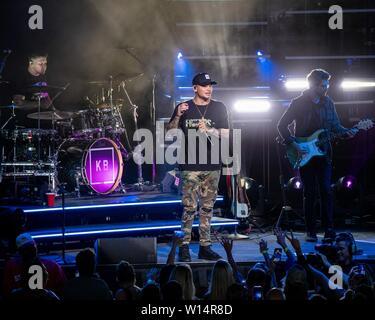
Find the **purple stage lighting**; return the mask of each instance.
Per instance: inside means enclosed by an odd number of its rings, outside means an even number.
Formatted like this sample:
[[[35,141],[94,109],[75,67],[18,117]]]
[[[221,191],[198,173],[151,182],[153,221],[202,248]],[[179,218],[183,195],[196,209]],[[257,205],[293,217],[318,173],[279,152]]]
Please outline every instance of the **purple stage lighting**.
[[[349,189],[353,189],[355,186],[356,182],[356,178],[353,176],[350,175],[342,177],[338,180],[338,185],[342,187],[343,188]]]
[[[292,177],[288,182],[288,187],[294,189],[299,190],[303,188],[303,185],[301,180],[300,177]]]

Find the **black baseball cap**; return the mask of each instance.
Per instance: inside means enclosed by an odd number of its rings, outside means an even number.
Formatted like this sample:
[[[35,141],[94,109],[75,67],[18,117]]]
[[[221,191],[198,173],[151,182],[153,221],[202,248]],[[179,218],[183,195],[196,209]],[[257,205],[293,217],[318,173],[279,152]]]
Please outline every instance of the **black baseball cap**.
[[[211,84],[212,85],[216,85],[217,83],[216,81],[212,81],[209,74],[207,73],[197,73],[199,74],[195,75],[192,81],[192,84],[195,85],[199,85],[203,86]]]

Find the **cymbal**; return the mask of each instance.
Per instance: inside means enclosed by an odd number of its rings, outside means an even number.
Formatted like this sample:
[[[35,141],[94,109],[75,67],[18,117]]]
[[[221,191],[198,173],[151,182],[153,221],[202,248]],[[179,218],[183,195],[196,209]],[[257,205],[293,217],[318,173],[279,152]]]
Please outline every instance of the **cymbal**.
[[[27,92],[32,94],[45,93],[54,93],[65,90],[66,89],[65,87],[53,86],[46,86],[36,85],[34,86],[30,86],[26,88],[26,90]]]
[[[95,105],[94,107],[98,109],[107,109],[111,107],[110,104],[109,100],[108,102],[103,102]],[[122,107],[124,102],[124,99],[113,99],[113,105],[117,106]]]
[[[115,81],[132,81],[144,75],[144,73],[135,73],[131,74],[119,73],[114,78]]]
[[[33,119],[48,120],[52,121],[53,120],[58,120],[69,119],[73,117],[75,113],[71,112],[56,111],[58,110],[54,111],[46,111],[38,113],[38,112],[27,115],[27,118]]]
[[[120,73],[118,74],[112,78],[113,80],[113,85],[117,85],[124,81],[132,81],[138,78],[139,77],[143,76],[144,73],[134,73],[130,74]],[[89,81],[88,84],[95,85],[104,86],[109,85],[110,81],[110,78],[109,78],[105,80],[91,81]]]

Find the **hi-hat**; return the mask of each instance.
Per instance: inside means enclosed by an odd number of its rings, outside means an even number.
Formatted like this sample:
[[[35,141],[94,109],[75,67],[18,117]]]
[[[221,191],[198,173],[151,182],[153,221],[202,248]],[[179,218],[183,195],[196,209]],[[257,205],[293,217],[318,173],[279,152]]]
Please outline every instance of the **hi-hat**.
[[[38,113],[38,112],[27,115],[27,118],[34,119],[39,120],[37,119],[44,120],[58,120],[69,119],[73,117],[75,113],[71,112],[56,111],[58,110],[54,111],[47,111]]]

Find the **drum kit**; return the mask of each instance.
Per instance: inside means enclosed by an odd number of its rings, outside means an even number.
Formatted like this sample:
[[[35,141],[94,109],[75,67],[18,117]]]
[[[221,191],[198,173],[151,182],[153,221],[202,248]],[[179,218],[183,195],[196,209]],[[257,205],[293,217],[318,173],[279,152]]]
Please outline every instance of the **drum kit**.
[[[37,97],[37,101],[26,101],[20,105],[14,103],[7,106],[0,106],[0,111],[7,109],[10,110],[10,116],[0,128],[1,155],[0,162],[0,179],[7,177],[22,177],[41,176],[48,177],[49,188],[51,192],[57,192],[59,186],[63,184],[67,192],[80,196],[81,192],[104,195],[117,191],[126,192],[121,182],[124,162],[130,159],[130,155],[121,142],[124,136],[128,139],[124,122],[121,113],[124,103],[124,99],[113,99],[113,79],[111,76],[108,81],[93,81],[88,84],[107,87],[93,98],[86,97],[85,100],[89,103],[86,107],[74,112],[56,110],[53,105],[53,98],[47,109],[42,111],[41,104],[43,94],[60,95],[67,87],[39,86],[29,87],[27,91],[32,93]],[[9,130],[13,119],[17,120],[17,110],[29,113],[25,117],[39,121],[36,128],[27,128],[16,126]],[[124,91],[132,106],[136,107],[131,101],[125,86],[126,82],[122,79]],[[50,129],[44,129],[46,123]]]

